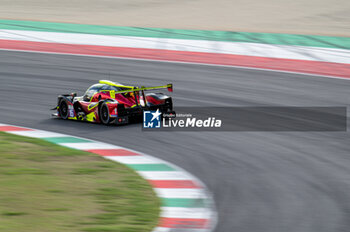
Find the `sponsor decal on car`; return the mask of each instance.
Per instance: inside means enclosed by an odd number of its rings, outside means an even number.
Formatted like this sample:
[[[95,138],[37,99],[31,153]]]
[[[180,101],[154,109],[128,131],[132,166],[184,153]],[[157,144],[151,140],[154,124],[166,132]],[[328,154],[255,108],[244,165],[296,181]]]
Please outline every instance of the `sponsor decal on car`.
[[[68,108],[69,116],[67,116],[72,118],[75,117],[74,112],[74,110],[73,105],[68,105]]]

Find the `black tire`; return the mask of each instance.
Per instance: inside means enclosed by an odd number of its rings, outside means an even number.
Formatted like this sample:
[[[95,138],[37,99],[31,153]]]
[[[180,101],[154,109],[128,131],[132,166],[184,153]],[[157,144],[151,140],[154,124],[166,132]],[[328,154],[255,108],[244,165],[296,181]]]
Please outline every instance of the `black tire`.
[[[100,108],[99,113],[99,117],[102,124],[108,125],[110,121],[110,116],[108,107],[106,103],[103,103]]]
[[[69,113],[68,108],[68,104],[66,100],[64,99],[63,98],[60,102],[59,107],[59,113],[61,118],[64,119],[68,119]]]

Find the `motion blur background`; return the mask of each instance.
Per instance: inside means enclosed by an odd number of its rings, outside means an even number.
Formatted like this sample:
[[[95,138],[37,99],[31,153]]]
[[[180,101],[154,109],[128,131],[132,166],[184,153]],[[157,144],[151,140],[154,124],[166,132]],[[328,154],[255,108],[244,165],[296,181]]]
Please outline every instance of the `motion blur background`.
[[[308,34],[343,36],[350,36],[350,2],[346,0],[268,0],[264,1],[252,0],[219,0],[215,1],[209,0],[127,0],[73,0],[50,1],[44,0],[0,0],[0,18],[5,19],[32,20],[107,25],[168,28],[189,29],[225,30],[234,31]]]
[[[219,104],[223,106],[348,106],[350,102],[350,81],[317,76],[227,67],[131,60],[0,51],[0,98],[9,100],[0,103],[0,118],[2,122],[69,134],[118,144],[156,156],[180,166],[202,180],[213,194],[219,217],[216,232],[293,232],[322,232],[349,231],[350,203],[350,144],[350,135],[346,132],[292,132],[288,133],[256,132],[234,132],[144,133],[140,134],[140,125],[134,125],[118,128],[109,128],[50,119],[48,109],[54,107],[57,95],[72,90],[81,93],[91,84],[110,75],[111,79],[125,83],[138,83],[146,85],[174,82],[173,98],[176,106],[203,106]],[[62,0],[58,1],[38,0],[0,0],[0,19],[8,19],[123,26],[256,32],[303,34],[339,36],[350,36],[350,0],[344,0],[192,0],[99,0]],[[19,93],[26,93],[26,103],[21,95],[12,96],[14,87]]]

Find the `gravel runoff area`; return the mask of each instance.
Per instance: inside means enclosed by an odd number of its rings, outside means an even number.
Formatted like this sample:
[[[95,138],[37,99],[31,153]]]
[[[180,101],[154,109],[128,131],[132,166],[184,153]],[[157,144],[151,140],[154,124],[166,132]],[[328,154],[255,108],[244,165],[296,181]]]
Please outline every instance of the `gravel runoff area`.
[[[106,25],[169,28],[237,31],[281,33],[326,35],[339,36],[350,36],[350,0],[292,0],[267,0],[263,1],[253,0],[219,0],[215,1],[209,0],[180,0],[176,1],[164,0],[77,0],[73,1],[69,0],[54,1],[40,0],[0,0],[0,19],[32,20],[76,23]]]

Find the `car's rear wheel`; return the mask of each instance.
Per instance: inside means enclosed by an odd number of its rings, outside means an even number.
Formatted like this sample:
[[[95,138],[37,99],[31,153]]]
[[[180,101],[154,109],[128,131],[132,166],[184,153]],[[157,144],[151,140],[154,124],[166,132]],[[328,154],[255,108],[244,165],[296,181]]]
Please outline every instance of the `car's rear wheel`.
[[[103,103],[101,107],[100,106],[99,118],[100,116],[100,121],[104,124],[106,125],[109,124],[110,120],[110,116],[108,107],[106,103]]]
[[[62,99],[60,102],[59,107],[59,113],[61,118],[63,119],[67,119],[69,114],[68,109],[68,105],[66,101],[67,100]]]

